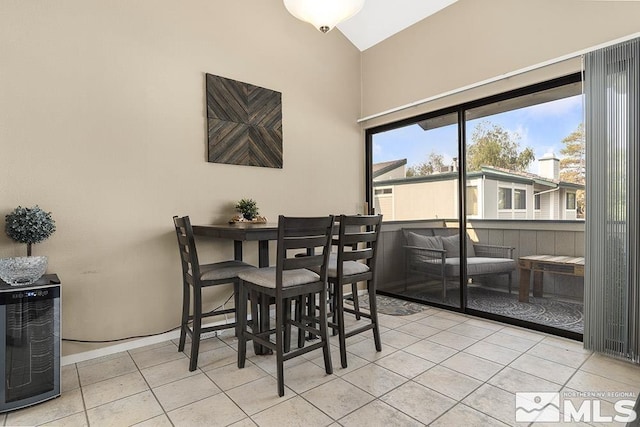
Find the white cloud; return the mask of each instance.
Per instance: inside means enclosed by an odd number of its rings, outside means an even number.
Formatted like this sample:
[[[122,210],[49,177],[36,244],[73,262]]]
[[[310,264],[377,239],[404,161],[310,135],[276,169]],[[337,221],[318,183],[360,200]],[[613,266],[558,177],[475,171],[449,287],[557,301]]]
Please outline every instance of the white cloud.
[[[374,160],[376,157],[380,157],[383,153],[383,149],[382,146],[374,141],[372,144],[372,148]]]
[[[527,108],[526,112],[530,115],[537,118],[549,116],[557,116],[567,114],[578,109],[582,109],[583,97],[580,95],[570,97],[535,105]]]
[[[529,135],[529,131],[528,127],[521,123],[519,123],[514,131],[509,130],[509,132],[513,134],[517,134],[519,137],[518,141],[522,147],[530,146],[531,144],[531,140]]]

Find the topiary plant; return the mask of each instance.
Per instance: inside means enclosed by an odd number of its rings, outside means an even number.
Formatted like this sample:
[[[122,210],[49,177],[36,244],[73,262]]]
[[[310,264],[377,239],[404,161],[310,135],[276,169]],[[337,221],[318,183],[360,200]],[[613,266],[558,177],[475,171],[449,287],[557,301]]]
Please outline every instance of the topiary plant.
[[[259,212],[256,201],[252,199],[242,199],[235,205],[235,209],[242,214],[244,218],[251,221],[259,214]]]
[[[27,244],[27,256],[31,256],[31,248],[32,244],[39,243],[47,239],[56,231],[55,222],[52,218],[50,212],[46,212],[37,206],[30,208],[24,208],[19,206],[13,211],[6,215],[6,223],[5,230],[7,235],[14,240],[18,242]]]

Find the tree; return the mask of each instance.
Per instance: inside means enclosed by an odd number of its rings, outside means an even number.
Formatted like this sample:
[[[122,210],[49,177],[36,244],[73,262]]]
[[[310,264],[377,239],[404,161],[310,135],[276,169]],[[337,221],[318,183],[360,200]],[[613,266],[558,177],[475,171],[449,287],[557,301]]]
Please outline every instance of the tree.
[[[483,165],[503,168],[516,171],[525,171],[534,159],[535,161],[535,156],[532,148],[527,147],[521,151],[519,142],[520,136],[516,133],[509,132],[500,126],[487,121],[479,122],[474,130],[471,138],[472,142],[467,148],[467,169],[471,171],[480,170]]]
[[[563,181],[576,183],[585,185],[585,141],[584,126],[581,122],[577,129],[561,141],[566,146],[559,152],[564,156],[560,161],[560,176]]]
[[[406,174],[407,177],[417,176],[421,176],[430,175],[434,173],[440,172],[444,166],[444,159],[443,155],[436,153],[432,151],[429,155],[426,161],[413,166],[411,166],[407,169]]]
[[[562,140],[564,147],[559,153],[563,156],[560,162],[560,180],[578,184],[585,185],[585,165],[586,167],[585,152],[586,148],[585,143],[584,123],[580,123],[576,130]],[[585,208],[585,194],[584,190],[576,190],[577,218],[584,218]]]

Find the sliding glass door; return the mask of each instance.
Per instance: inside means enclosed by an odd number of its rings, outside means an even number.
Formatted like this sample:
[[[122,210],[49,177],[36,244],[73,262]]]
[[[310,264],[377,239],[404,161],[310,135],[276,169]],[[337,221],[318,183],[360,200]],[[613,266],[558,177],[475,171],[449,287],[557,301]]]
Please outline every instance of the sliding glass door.
[[[397,244],[384,251],[384,278],[379,280],[378,287],[380,291],[419,301],[460,308],[460,256],[456,267],[446,263],[447,256],[452,257],[459,252],[459,145],[458,112],[444,113],[398,124],[370,135],[371,153],[371,179],[372,205],[376,213],[383,214],[384,221],[395,224],[397,228]]]
[[[385,221],[382,270],[379,275],[378,288],[382,293],[472,313],[576,337],[583,333],[584,222],[585,146],[582,106],[583,102],[581,76],[577,74],[366,131],[369,160],[369,204],[376,213],[382,213]]]
[[[482,104],[465,110],[465,122],[467,139],[466,168],[468,194],[467,221],[478,249],[490,244],[490,250],[478,252],[468,259],[470,276],[468,290],[467,307],[471,310],[559,329],[578,334],[583,334],[584,226],[585,142],[584,135],[581,80]],[[494,264],[481,270],[474,268],[476,262],[485,265],[478,257],[488,257],[486,264]]]

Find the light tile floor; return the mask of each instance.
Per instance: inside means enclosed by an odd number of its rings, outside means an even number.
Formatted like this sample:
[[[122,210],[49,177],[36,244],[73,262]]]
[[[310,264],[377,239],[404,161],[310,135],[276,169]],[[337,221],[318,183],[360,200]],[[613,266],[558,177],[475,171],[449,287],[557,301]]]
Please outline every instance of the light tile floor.
[[[285,363],[286,395],[277,397],[274,356],[255,356],[250,349],[246,367],[240,371],[236,366],[236,340],[230,333],[202,341],[198,370],[188,372],[188,356],[178,352],[176,342],[171,341],[62,367],[62,397],[32,407],[0,415],[1,425],[100,426],[346,426],[481,426],[528,425],[515,422],[515,392],[628,392],[638,394],[640,390],[640,367],[585,351],[580,343],[519,328],[428,307],[421,313],[402,317],[381,315],[383,351],[376,353],[370,331],[348,339],[349,368],[341,369],[336,337],[332,338],[333,375],[325,375],[321,351],[316,351]],[[614,415],[615,398],[607,397],[601,403],[602,415]],[[577,407],[581,400],[572,399]]]

